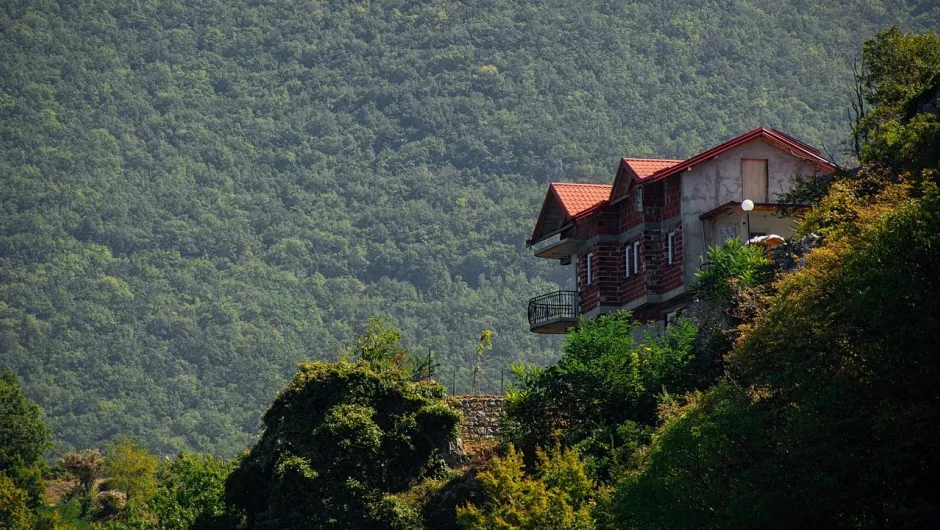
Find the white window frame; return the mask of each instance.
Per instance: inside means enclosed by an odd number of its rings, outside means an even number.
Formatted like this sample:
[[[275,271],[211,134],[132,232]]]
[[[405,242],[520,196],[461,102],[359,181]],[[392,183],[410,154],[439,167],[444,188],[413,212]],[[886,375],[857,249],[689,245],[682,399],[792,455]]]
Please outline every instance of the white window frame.
[[[635,206],[637,212],[643,212],[643,189],[642,185],[637,185],[635,191]]]
[[[586,286],[592,285],[593,281],[593,258],[594,254],[589,252],[586,256]]]
[[[639,255],[640,241],[635,241],[633,244],[633,265],[634,269],[633,270],[634,274],[638,274],[640,272],[639,265]]]
[[[667,256],[667,265],[673,265],[675,261],[675,236],[676,232],[675,231],[668,233],[667,240],[668,249]]]
[[[664,327],[668,327],[670,325],[674,322],[677,315],[677,311],[672,311],[667,313],[666,313],[664,317]]]
[[[631,245],[627,244],[624,249],[624,260],[625,272],[624,277],[630,277],[630,246]]]

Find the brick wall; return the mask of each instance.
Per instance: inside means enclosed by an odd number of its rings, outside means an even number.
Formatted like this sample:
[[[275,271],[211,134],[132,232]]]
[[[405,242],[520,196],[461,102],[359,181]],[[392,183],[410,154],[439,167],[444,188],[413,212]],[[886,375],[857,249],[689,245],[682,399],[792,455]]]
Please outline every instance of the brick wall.
[[[659,275],[660,287],[660,293],[666,293],[683,286],[683,233],[680,224],[674,230],[674,261],[672,265],[668,265],[666,254],[669,250],[664,243],[663,256],[663,266],[660,271]],[[663,236],[668,238],[668,232]]]
[[[664,198],[665,202],[662,214],[662,219],[669,219],[680,215],[681,195],[681,175],[675,175],[666,179],[665,184],[666,189]]]
[[[578,237],[587,240],[601,235],[618,236],[640,227],[644,229],[624,243],[606,242],[597,243],[582,251],[578,257],[578,288],[581,313],[588,313],[600,306],[615,307],[622,306],[649,294],[662,294],[683,286],[681,225],[676,224],[665,229],[657,228],[663,220],[674,219],[680,215],[681,191],[680,174],[663,182],[643,184],[643,212],[636,212],[636,188],[616,204],[602,209],[578,223]],[[675,231],[673,264],[668,264],[668,233]],[[633,242],[639,242],[639,272],[633,270]],[[587,254],[593,254],[592,274],[593,278],[591,285],[587,285]],[[631,274],[626,276],[625,250],[629,247],[631,252],[630,262]]]

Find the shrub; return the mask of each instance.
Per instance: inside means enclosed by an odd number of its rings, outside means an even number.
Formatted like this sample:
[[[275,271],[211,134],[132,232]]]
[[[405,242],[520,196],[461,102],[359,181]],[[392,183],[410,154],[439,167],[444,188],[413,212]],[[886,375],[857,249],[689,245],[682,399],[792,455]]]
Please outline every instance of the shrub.
[[[526,476],[524,469],[523,456],[510,444],[505,457],[496,457],[477,475],[485,494],[485,503],[482,507],[469,504],[457,509],[458,525],[466,530],[508,529],[529,530],[547,529],[568,530],[591,530],[595,528],[591,512],[595,505],[601,487],[588,477],[587,469],[574,450],[557,447],[549,453],[538,449],[536,471],[533,476]]]

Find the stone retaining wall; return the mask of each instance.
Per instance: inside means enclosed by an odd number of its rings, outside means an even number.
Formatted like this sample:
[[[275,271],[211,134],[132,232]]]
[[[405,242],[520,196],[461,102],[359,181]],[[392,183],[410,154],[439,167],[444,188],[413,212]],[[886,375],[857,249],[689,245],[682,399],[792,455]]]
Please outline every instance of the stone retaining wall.
[[[483,395],[451,396],[448,400],[451,407],[462,413],[464,419],[461,425],[460,439],[464,443],[472,443],[484,441],[495,440],[499,433],[499,424],[504,414],[505,396]]]

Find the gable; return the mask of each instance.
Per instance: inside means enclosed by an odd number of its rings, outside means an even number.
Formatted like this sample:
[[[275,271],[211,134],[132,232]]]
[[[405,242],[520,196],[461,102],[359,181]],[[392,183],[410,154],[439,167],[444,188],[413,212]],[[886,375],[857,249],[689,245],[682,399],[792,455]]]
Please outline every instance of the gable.
[[[611,186],[595,184],[557,183],[551,183],[543,203],[541,211],[529,244],[551,235],[571,222],[588,215],[602,205],[607,203],[610,192]]]
[[[691,169],[697,165],[711,160],[735,148],[752,141],[759,140],[795,157],[799,158],[827,173],[831,172],[838,168],[836,164],[822,156],[818,150],[804,143],[776,130],[760,127],[755,129],[668,168],[656,172],[650,177],[656,182],[679,172]]]
[[[613,203],[622,199],[628,194],[634,183],[642,181],[650,177],[656,173],[682,162],[681,160],[665,159],[622,158],[616,174],[609,201]]]

